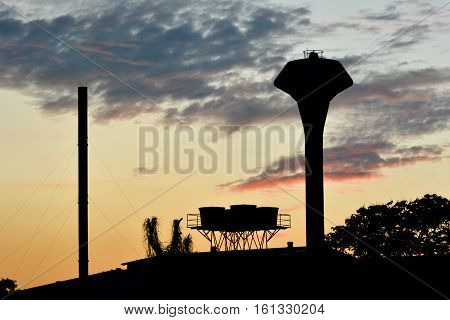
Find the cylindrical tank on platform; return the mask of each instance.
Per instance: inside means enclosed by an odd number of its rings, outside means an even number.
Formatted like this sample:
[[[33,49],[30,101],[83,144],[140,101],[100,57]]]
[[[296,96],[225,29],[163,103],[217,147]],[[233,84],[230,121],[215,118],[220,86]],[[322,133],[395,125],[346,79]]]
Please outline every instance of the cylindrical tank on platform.
[[[230,205],[230,223],[232,228],[241,229],[246,229],[252,226],[255,215],[257,205],[242,204],[240,205]]]
[[[275,207],[258,207],[257,210],[257,217],[255,223],[264,228],[276,227],[277,225],[278,212],[279,208]]]
[[[204,228],[211,228],[213,229],[222,227],[225,223],[225,208],[223,207],[201,207],[203,208],[199,208],[200,215],[201,225]]]

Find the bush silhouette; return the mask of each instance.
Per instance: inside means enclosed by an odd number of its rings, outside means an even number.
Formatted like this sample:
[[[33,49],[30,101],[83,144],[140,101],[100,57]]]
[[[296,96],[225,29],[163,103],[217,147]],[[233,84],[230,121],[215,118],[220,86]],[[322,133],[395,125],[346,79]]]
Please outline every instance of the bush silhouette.
[[[16,290],[17,286],[17,282],[14,280],[7,278],[4,278],[0,279],[0,298],[4,298],[5,297]]]
[[[346,220],[343,226],[333,227],[331,232],[325,236],[325,243],[333,249],[357,257],[366,257],[382,255],[393,257],[400,256],[450,255],[450,200],[434,194],[430,195],[426,194],[423,198],[412,201],[389,202],[385,204],[359,208],[356,213]]]

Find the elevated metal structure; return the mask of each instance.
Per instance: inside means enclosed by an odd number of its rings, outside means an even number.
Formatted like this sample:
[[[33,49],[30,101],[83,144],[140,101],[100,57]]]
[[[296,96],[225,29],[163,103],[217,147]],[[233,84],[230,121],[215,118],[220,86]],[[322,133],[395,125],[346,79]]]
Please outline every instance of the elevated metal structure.
[[[278,214],[278,208],[268,207],[262,207],[258,208],[252,205],[237,205],[227,209],[220,207],[212,207],[200,208],[200,214],[187,214],[187,224],[188,228],[196,230],[205,238],[210,242],[211,250],[224,251],[239,250],[262,249],[267,249],[269,241],[280,231],[291,227],[291,220],[289,214]]]

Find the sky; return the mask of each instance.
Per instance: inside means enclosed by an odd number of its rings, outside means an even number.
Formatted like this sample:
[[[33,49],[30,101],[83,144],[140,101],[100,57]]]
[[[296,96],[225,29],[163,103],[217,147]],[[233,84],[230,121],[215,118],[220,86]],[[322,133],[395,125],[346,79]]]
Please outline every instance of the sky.
[[[324,163],[326,232],[340,224],[361,206],[401,199],[410,200],[430,192],[449,197],[450,46],[450,6],[444,1],[170,1],[27,1],[18,0],[0,2],[0,144],[2,148],[0,163],[0,277],[16,278],[21,286],[29,287],[77,276],[77,176],[76,137],[77,86],[89,86],[89,151],[90,251],[90,269],[92,273],[118,268],[124,262],[145,257],[141,222],[147,217],[160,217],[162,240],[168,242],[171,220],[196,212],[202,206],[246,203],[280,207],[280,212],[291,214],[292,228],[277,235],[271,242],[271,247],[282,247],[290,240],[299,246],[305,244],[304,171],[302,127],[296,103],[273,86],[273,80],[288,61],[301,58],[305,49],[324,49],[324,57],[339,60],[354,80],[354,85],[331,102],[324,135]],[[144,154],[145,164],[140,159],[149,142],[142,137],[144,131],[158,134],[158,146]],[[185,228],[184,232],[193,234],[195,251],[208,250],[208,243],[198,234]],[[278,132],[284,138],[268,137],[268,132]]]

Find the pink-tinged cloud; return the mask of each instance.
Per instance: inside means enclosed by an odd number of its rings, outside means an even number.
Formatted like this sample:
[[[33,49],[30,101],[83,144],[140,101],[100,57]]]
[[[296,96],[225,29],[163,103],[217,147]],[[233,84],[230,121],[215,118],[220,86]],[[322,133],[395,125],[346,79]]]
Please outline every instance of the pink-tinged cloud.
[[[325,148],[324,153],[324,179],[328,181],[340,182],[359,181],[378,178],[382,176],[382,170],[386,168],[400,167],[413,164],[419,162],[436,161],[441,159],[442,148],[434,145],[430,146],[418,146],[399,148],[389,143],[381,142],[369,144],[348,144],[335,147]],[[220,188],[238,192],[243,191],[275,188],[279,185],[283,186],[304,183],[305,177],[305,159],[301,156],[296,155],[288,158],[282,158],[268,166],[261,174],[248,178],[229,182],[218,186]]]
[[[111,52],[98,48],[87,43],[81,43],[79,44],[73,45],[74,48],[84,52],[101,54],[107,56],[114,56],[115,54]]]
[[[105,41],[91,41],[92,44],[94,44],[102,46],[112,47],[123,48],[136,48],[137,46],[136,44],[132,43],[125,42],[112,40],[107,40]]]

